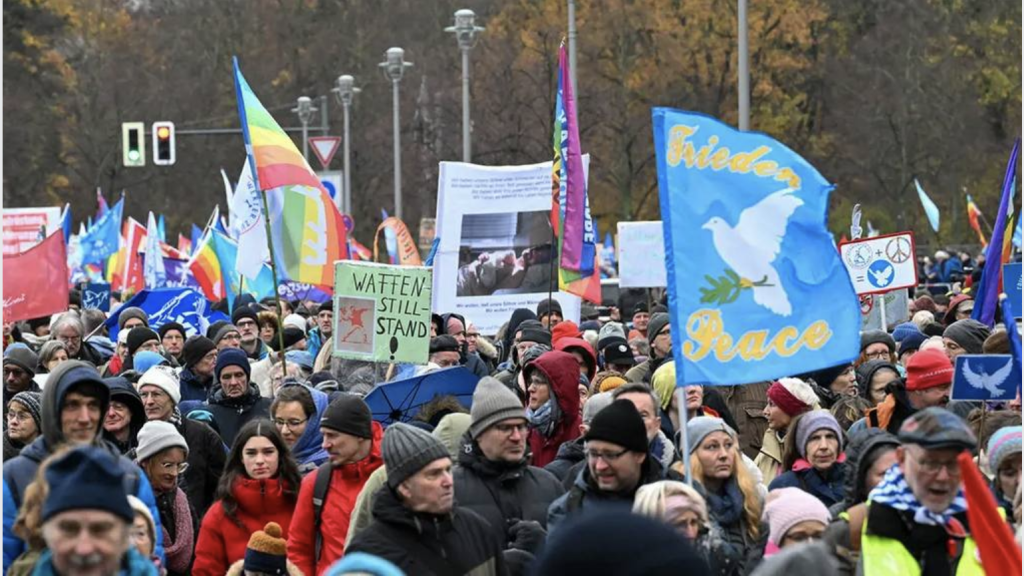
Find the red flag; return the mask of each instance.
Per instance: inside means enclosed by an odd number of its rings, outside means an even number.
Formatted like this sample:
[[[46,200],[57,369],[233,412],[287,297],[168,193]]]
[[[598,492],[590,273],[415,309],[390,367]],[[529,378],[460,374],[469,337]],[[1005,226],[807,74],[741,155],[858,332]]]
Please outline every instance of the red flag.
[[[981,558],[981,564],[986,574],[1018,574],[1022,564],[1022,556],[1009,526],[999,513],[993,495],[969,453],[965,451],[958,456],[964,490],[967,502],[967,510],[971,533],[978,547]]]
[[[33,318],[41,317],[67,310],[69,301],[69,289],[66,250],[62,231],[59,230],[32,248],[20,254],[4,258],[3,307],[3,321],[7,323]]]
[[[142,259],[139,254],[146,236],[146,227],[134,219],[130,217],[125,224],[126,228],[126,256],[122,275],[123,283],[122,290],[134,293],[142,290],[144,286]]]

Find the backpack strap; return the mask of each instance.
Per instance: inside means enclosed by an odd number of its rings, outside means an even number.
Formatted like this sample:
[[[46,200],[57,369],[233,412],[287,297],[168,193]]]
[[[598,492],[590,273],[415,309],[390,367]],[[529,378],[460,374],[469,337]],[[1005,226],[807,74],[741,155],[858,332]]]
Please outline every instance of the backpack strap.
[[[321,530],[323,506],[328,493],[333,469],[329,461],[317,467],[313,496],[312,500],[314,513],[314,526],[313,524],[315,538],[314,555],[314,562],[319,562],[323,544],[323,539]]]

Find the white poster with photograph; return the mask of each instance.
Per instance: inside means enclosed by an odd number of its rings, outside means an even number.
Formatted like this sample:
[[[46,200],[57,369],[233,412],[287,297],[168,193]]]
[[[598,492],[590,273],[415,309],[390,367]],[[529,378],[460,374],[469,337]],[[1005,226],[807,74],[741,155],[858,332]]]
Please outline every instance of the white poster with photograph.
[[[549,218],[551,207],[551,162],[522,166],[490,167],[458,162],[440,162],[436,234],[440,241],[434,264],[433,311],[440,313],[455,312],[464,316],[484,335],[494,335],[518,307],[535,310],[538,303],[547,298],[557,263],[553,261],[552,234]],[[578,322],[581,302],[577,296],[557,291],[556,278],[552,296],[561,304],[564,318]]]
[[[642,221],[638,222],[618,222],[618,249],[619,283],[620,288],[635,287],[642,288],[667,287],[667,271],[665,261],[664,234],[661,221]]]

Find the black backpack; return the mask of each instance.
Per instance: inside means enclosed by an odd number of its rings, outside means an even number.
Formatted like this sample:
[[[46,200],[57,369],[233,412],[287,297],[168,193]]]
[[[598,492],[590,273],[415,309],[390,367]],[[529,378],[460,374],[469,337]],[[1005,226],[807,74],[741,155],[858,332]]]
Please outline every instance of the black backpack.
[[[314,485],[313,499],[315,544],[314,551],[314,561],[319,563],[323,542],[321,527],[323,506],[328,493],[333,469],[329,461],[319,466],[316,471],[316,477]]]

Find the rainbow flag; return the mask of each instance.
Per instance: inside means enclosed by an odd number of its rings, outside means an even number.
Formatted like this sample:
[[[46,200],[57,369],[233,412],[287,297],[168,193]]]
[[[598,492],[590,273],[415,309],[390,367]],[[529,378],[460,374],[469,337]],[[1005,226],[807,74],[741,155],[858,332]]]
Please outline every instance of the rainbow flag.
[[[967,205],[967,213],[970,226],[976,233],[983,247],[986,247],[988,243],[981,229],[979,219],[982,215],[981,211],[973,200],[970,194],[966,195]]]
[[[196,280],[205,297],[212,302],[218,302],[226,296],[225,285],[220,263],[213,242],[213,233],[208,231],[200,240],[186,266]]]
[[[268,218],[272,224],[272,256],[279,265],[278,280],[312,284],[319,287],[334,288],[334,261],[348,258],[347,234],[341,215],[318,178],[290,138],[264,107],[244,79],[234,57],[233,62],[237,102],[248,156],[257,190],[266,194],[269,206]]]
[[[566,49],[564,43],[559,50],[559,67],[553,135],[552,200],[551,223],[556,239],[559,290],[574,294],[596,304],[601,303],[600,271],[596,246],[596,228],[590,214],[586,188],[586,175],[580,146],[575,104],[569,72]]]

